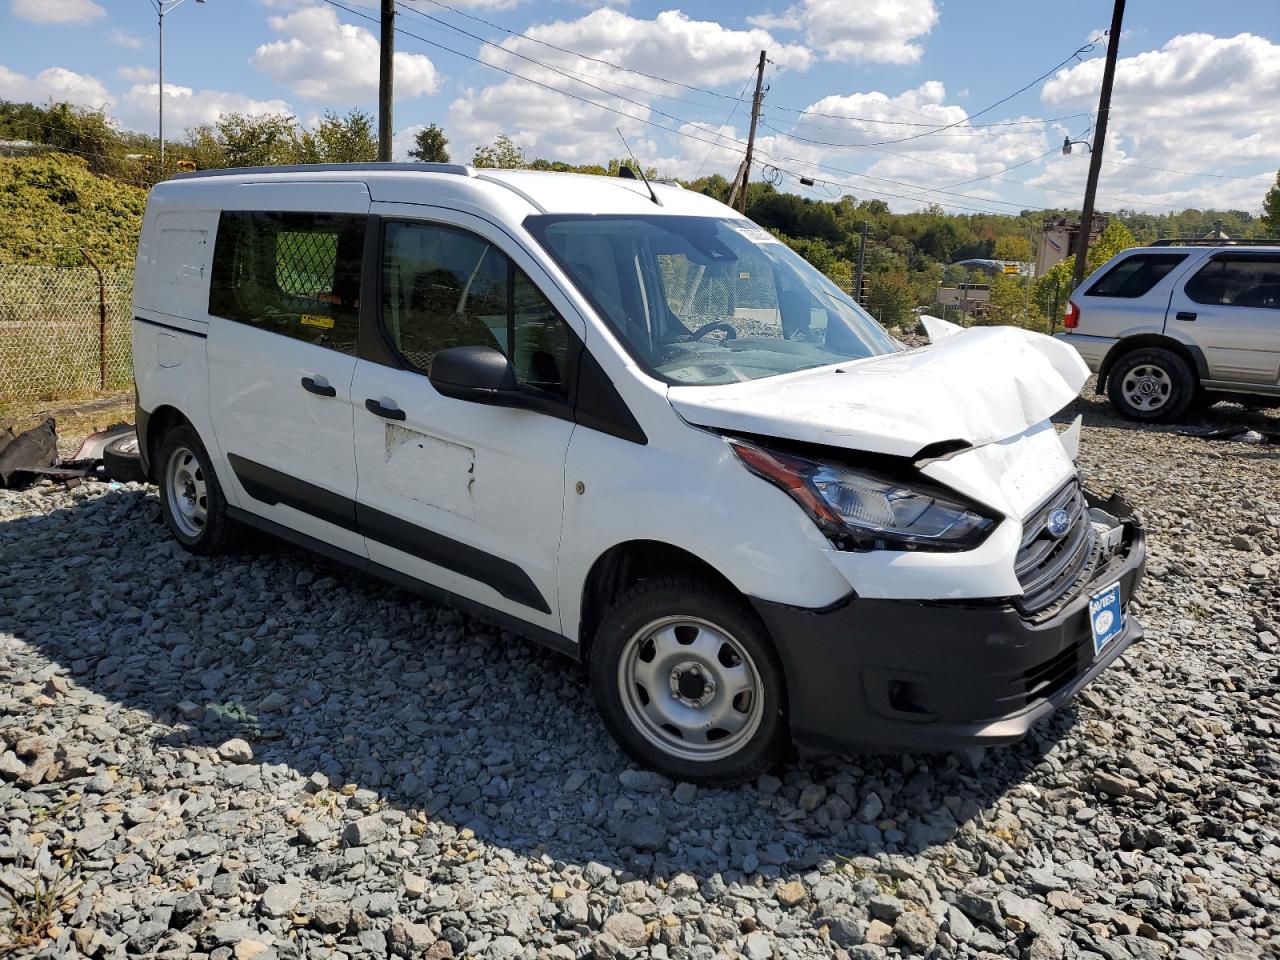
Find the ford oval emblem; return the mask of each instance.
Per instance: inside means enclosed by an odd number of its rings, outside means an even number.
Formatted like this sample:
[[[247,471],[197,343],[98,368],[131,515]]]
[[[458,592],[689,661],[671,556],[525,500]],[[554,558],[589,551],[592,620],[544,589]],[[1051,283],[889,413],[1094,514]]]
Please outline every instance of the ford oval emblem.
[[[1069,532],[1071,524],[1070,516],[1065,509],[1055,509],[1049,515],[1046,522],[1046,530],[1054,539],[1061,539]]]

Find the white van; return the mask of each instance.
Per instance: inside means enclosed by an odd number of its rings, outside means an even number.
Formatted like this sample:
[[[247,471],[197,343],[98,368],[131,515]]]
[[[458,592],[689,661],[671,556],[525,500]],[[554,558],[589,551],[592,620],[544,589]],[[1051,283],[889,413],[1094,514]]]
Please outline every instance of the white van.
[[[585,662],[604,723],[633,757],[677,779],[724,783],[754,776],[799,746],[907,750],[1012,742],[1092,679],[1143,633],[1126,611],[1145,563],[1143,532],[1119,498],[1103,502],[1083,490],[1074,463],[1080,421],[1060,435],[1049,420],[1076,396],[1088,372],[1070,346],[1014,328],[959,328],[929,319],[934,345],[909,350],[778,239],[720,203],[677,186],[624,179],[418,163],[231,170],[184,175],[155,186],[148,202],[137,262],[133,335],[140,444],[172,534],[193,553],[216,553],[244,523],[488,618]]]

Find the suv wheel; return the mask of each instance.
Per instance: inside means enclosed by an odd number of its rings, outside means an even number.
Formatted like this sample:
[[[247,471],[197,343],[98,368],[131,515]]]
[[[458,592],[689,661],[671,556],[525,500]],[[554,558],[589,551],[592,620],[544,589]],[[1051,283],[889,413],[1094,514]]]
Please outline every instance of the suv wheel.
[[[162,441],[158,460],[159,490],[164,521],[177,540],[191,553],[209,555],[223,552],[233,544],[236,532],[233,521],[227,516],[227,505],[207,452],[194,429],[184,423],[167,432]]]
[[[674,779],[709,784],[739,783],[764,772],[782,759],[789,744],[782,670],[763,626],[740,598],[691,578],[662,578],[641,583],[627,590],[605,616],[596,635],[590,658],[591,688],[606,726],[632,758]]]
[[[1197,385],[1187,364],[1173,352],[1160,348],[1140,348],[1122,356],[1115,364],[1108,376],[1108,396],[1120,413],[1130,419],[1149,422],[1173,420],[1185,413],[1194,399]]]

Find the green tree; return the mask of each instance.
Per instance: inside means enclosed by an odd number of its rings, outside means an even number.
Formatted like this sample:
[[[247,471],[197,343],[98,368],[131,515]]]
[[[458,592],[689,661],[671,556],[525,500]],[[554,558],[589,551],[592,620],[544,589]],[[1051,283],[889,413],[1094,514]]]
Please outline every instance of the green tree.
[[[1031,280],[1015,275],[996,274],[988,280],[989,294],[986,324],[1015,326],[1043,332],[1046,328],[1045,317],[1035,298],[1028,301],[1027,285]]]
[[[441,127],[433,123],[428,126],[417,131],[414,136],[415,146],[407,152],[410,157],[421,162],[429,162],[446,163],[450,161],[450,155],[447,149],[448,141]]]
[[[1264,221],[1268,232],[1271,237],[1280,237],[1280,173],[1278,171],[1275,184],[1269,189],[1264,198],[1263,203]]]
[[[520,169],[525,166],[521,152],[512,140],[506,135],[502,133],[492,145],[476,147],[471,165],[480,168]]]
[[[1014,261],[1022,263],[1029,262],[1032,258],[1032,252],[1031,243],[1028,237],[1019,235],[1006,235],[997,238],[995,242],[992,255],[994,259],[1006,261]]]
[[[908,322],[915,299],[904,272],[878,272],[869,276],[867,297],[865,308],[885,326],[898,326]]]
[[[377,159],[377,144],[372,115],[359,109],[352,109],[343,117],[331,111],[326,111],[314,131],[294,130],[293,162],[314,163],[343,163],[370,162]]]
[[[1112,257],[1137,243],[1133,234],[1121,220],[1112,217],[1096,242],[1091,245],[1088,254],[1086,275],[1095,270]]]
[[[216,123],[217,136],[223,146],[226,165],[235,167],[285,165],[296,161],[298,141],[296,123],[294,117],[275,114],[245,114],[234,113],[223,115]]]

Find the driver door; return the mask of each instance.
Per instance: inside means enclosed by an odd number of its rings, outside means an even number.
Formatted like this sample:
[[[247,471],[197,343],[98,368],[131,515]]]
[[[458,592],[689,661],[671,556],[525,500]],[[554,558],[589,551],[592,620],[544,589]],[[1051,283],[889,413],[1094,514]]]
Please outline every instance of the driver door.
[[[573,428],[570,387],[581,331],[576,335],[563,318],[570,314],[541,270],[504,232],[477,217],[439,209],[403,204],[380,203],[371,211],[380,215],[377,333],[388,354],[381,360],[361,356],[353,378],[358,520],[371,561],[558,633],[557,560],[564,501],[564,460]],[[507,354],[538,409],[514,409],[448,398],[434,390],[427,375],[433,354],[450,346],[492,346]]]

